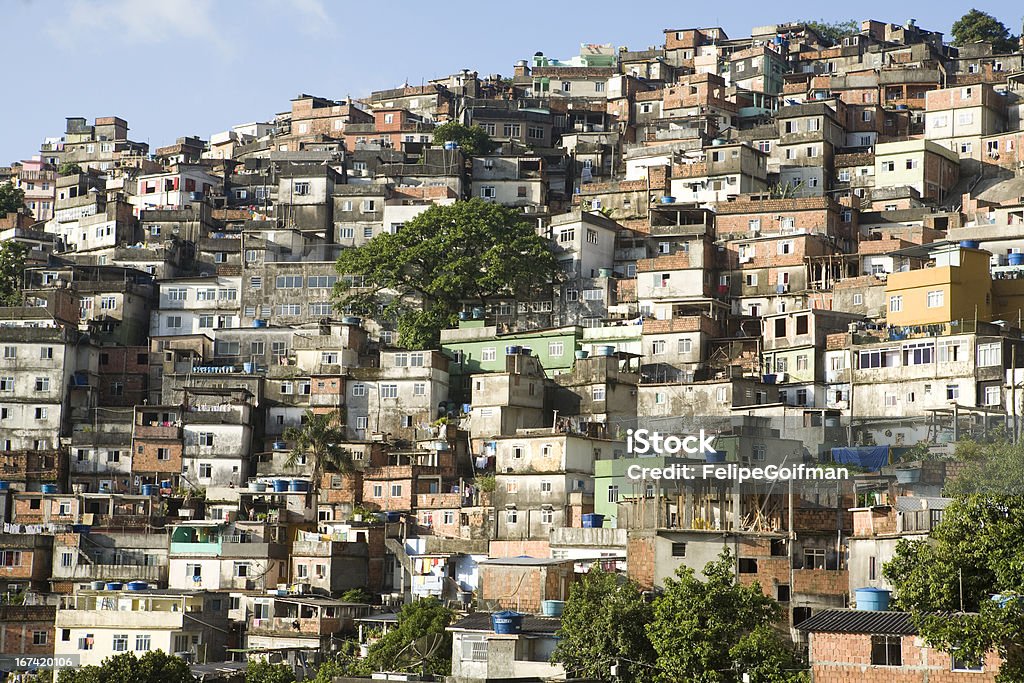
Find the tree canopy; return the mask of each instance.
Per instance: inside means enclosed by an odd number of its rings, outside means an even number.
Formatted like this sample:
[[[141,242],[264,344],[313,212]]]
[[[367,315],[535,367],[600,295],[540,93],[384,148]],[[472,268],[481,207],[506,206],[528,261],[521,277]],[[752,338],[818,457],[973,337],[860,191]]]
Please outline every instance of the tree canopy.
[[[629,670],[628,679],[641,683],[653,680],[655,654],[646,632],[647,625],[653,620],[653,606],[645,601],[637,585],[616,574],[605,572],[596,567],[571,586],[569,597],[564,607],[559,634],[559,642],[551,660],[563,663],[567,672],[573,676],[598,681],[612,681],[611,665],[618,661]]]
[[[1017,46],[1017,40],[1003,23],[987,12],[972,8],[952,25],[953,44],[959,46],[977,42],[991,42],[995,52],[1013,52]]]
[[[483,128],[476,126],[467,126],[454,120],[440,125],[434,129],[432,138],[434,143],[441,145],[446,142],[455,142],[464,154],[469,157],[491,153],[495,147],[494,143]]]
[[[667,683],[684,680],[696,683],[737,683],[745,672],[753,683],[793,683],[807,680],[806,667],[771,626],[782,616],[779,603],[764,594],[758,584],[742,585],[736,581],[734,556],[726,549],[717,561],[709,562],[704,569],[705,580],[699,579],[693,569],[683,566],[677,570],[675,579],[667,579],[664,593],[656,602],[654,620],[646,629],[657,655],[657,681]]]
[[[78,174],[82,173],[82,170],[79,164],[72,162],[64,162],[57,168],[58,175],[63,176]]]
[[[286,664],[282,663],[271,663],[264,659],[250,660],[247,665],[245,673],[245,683],[293,683],[296,679],[292,668]]]
[[[22,304],[22,285],[24,276],[27,247],[17,242],[7,241],[0,244],[0,306],[15,306]]]
[[[930,535],[930,541],[901,540],[891,561],[883,566],[883,575],[895,587],[895,605],[911,612],[919,631],[931,646],[947,651],[956,650],[961,659],[978,662],[991,650],[997,651],[1005,660],[997,680],[1004,682],[1024,680],[1024,548],[1024,495],[973,495],[956,498],[944,512],[942,520]],[[1003,596],[1003,600],[993,600],[992,595]]]
[[[843,37],[860,32],[860,23],[853,19],[835,22],[827,22],[823,19],[818,21],[805,21],[804,23],[824,39],[833,44],[838,43]]]
[[[24,200],[25,194],[23,190],[14,187],[13,183],[7,182],[0,184],[0,218],[5,217],[8,213],[12,213],[24,207]]]
[[[556,262],[548,244],[516,210],[475,199],[444,206],[434,205],[408,222],[393,234],[380,234],[362,246],[342,251],[336,265],[339,273],[345,276],[361,276],[361,287],[356,288],[344,277],[339,282],[337,293],[341,304],[354,312],[397,321],[400,344],[407,348],[432,348],[438,345],[440,330],[454,323],[466,301],[477,301],[483,306],[489,298],[498,296],[531,297],[544,289],[557,274]]]
[[[140,657],[131,652],[107,658],[98,666],[93,665],[74,668],[61,669],[56,683],[191,683],[193,679],[188,665],[180,658],[166,653],[161,650],[148,651]]]
[[[349,667],[350,672],[367,675],[375,671],[404,671],[443,675],[451,674],[451,634],[446,631],[455,614],[434,597],[428,597],[405,605],[399,613],[396,625],[369,647],[366,658]]]

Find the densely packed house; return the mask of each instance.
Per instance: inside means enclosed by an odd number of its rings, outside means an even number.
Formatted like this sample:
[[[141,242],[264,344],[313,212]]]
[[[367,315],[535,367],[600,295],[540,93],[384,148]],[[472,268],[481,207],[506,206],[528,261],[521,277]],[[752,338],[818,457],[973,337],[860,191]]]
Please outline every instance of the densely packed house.
[[[396,605],[432,595],[461,610],[544,612],[595,562],[654,591],[682,564],[699,569],[726,544],[738,555],[737,573],[782,603],[793,639],[842,664],[815,668],[816,681],[862,666],[912,669],[921,647],[905,615],[876,622],[848,610],[860,586],[888,587],[879,571],[900,538],[926,535],[945,507],[935,463],[895,475],[890,464],[900,449],[1006,424],[1022,410],[1024,283],[1024,54],[995,52],[986,42],[953,48],[937,32],[871,20],[835,41],[800,23],[764,26],[736,39],[715,27],[665,30],[661,46],[640,51],[586,43],[568,60],[537,54],[515,63],[511,79],[468,71],[341,102],[302,93],[275,117],[156,148],[131,140],[125,119],[69,117],[64,131],[4,174],[25,193],[25,208],[0,218],[0,239],[27,247],[21,304],[0,308],[0,586],[10,604],[0,607],[5,652],[77,654],[88,664],[119,652],[164,649],[198,664],[223,661],[240,652],[329,652],[338,638],[392,624]],[[436,348],[406,348],[392,320],[353,316],[335,307],[334,285],[360,276],[335,270],[338,254],[395,231],[428,209],[474,198],[516,208],[550,244],[565,276],[533,299],[472,302]],[[739,464],[851,462],[868,472],[856,487],[816,486],[783,493],[632,480],[626,430],[698,428],[717,434],[716,460]],[[459,680],[549,675],[557,616],[529,617],[520,635],[493,640],[488,619],[472,613],[454,625],[453,671]],[[337,414],[351,471],[313,467],[289,439],[316,413]],[[477,155],[432,140],[436,127],[453,122],[481,128],[495,144]],[[661,456],[661,465],[704,458]]]

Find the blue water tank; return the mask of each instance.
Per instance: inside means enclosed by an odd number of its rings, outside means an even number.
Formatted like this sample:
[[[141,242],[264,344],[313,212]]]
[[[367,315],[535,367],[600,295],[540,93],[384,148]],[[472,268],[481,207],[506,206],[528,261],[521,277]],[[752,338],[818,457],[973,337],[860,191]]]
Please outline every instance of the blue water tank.
[[[891,595],[891,591],[872,587],[864,587],[855,590],[856,607],[858,610],[877,611],[886,611],[888,607]]]
[[[106,590],[112,591],[121,590],[124,585],[120,582],[106,582]]]
[[[143,496],[151,496],[158,495],[159,491],[158,487],[156,485],[148,484],[144,484],[141,488],[141,492]]]
[[[143,581],[131,581],[126,584],[127,590],[132,591],[143,591],[148,589],[148,583]]]
[[[288,491],[289,485],[288,480],[282,479],[276,479],[272,482],[274,493],[283,493]]]
[[[521,632],[522,628],[523,615],[517,612],[506,610],[491,614],[492,627],[495,633],[505,635],[517,634]]]
[[[53,484],[43,484],[40,488],[41,492],[45,494],[54,494],[58,493],[58,489],[57,485]]]
[[[1017,266],[1024,265],[1024,253],[1012,253],[1008,255],[1007,261],[1009,265]]]
[[[254,319],[252,325],[253,328],[265,328],[267,325],[267,321],[260,319]]]
[[[308,492],[310,487],[309,482],[302,480],[297,479],[293,480],[289,483],[289,490],[292,492]]]
[[[980,242],[976,240],[961,240],[959,244],[960,248],[973,249],[978,249],[980,245]]]
[[[541,603],[542,615],[548,617],[562,617],[564,606],[564,601],[554,600],[543,600]]]
[[[593,514],[586,514],[582,515],[582,524],[583,528],[603,528],[605,516],[601,514],[591,513]]]

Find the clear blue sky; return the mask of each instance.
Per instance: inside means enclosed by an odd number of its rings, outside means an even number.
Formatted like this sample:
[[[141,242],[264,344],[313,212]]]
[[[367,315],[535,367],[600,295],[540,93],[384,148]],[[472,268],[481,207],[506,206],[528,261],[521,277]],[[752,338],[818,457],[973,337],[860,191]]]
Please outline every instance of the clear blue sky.
[[[580,42],[610,43],[638,50],[662,42],[661,29],[719,25],[730,35],[749,35],[750,27],[799,19],[843,20],[873,18],[900,24],[913,17],[925,28],[944,31],[972,5],[946,2],[864,0],[854,3],[796,3],[813,9],[793,10],[793,3],[752,0],[702,2],[672,0],[508,3],[493,0],[418,2],[345,0],[0,0],[0,42],[7,57],[0,120],[0,165],[33,155],[44,137],[62,134],[65,116],[121,116],[129,120],[130,137],[159,147],[182,135],[207,136],[237,123],[267,119],[289,107],[288,100],[302,92],[338,99],[454,73],[463,68],[510,76],[513,63],[538,51],[563,59],[577,53]],[[973,5],[994,15],[1019,34],[1022,10],[1019,0],[992,0]]]

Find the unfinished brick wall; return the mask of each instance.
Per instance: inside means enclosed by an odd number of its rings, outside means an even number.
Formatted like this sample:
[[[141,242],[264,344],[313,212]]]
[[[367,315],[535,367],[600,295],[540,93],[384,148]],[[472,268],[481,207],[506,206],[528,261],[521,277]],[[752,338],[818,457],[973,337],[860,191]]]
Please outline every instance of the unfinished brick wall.
[[[810,657],[813,679],[817,683],[987,683],[993,681],[1000,665],[999,657],[992,652],[987,658],[983,672],[952,672],[950,655],[920,645],[917,636],[902,636],[902,666],[879,666],[871,664],[871,636],[866,634],[812,633],[810,637]]]

